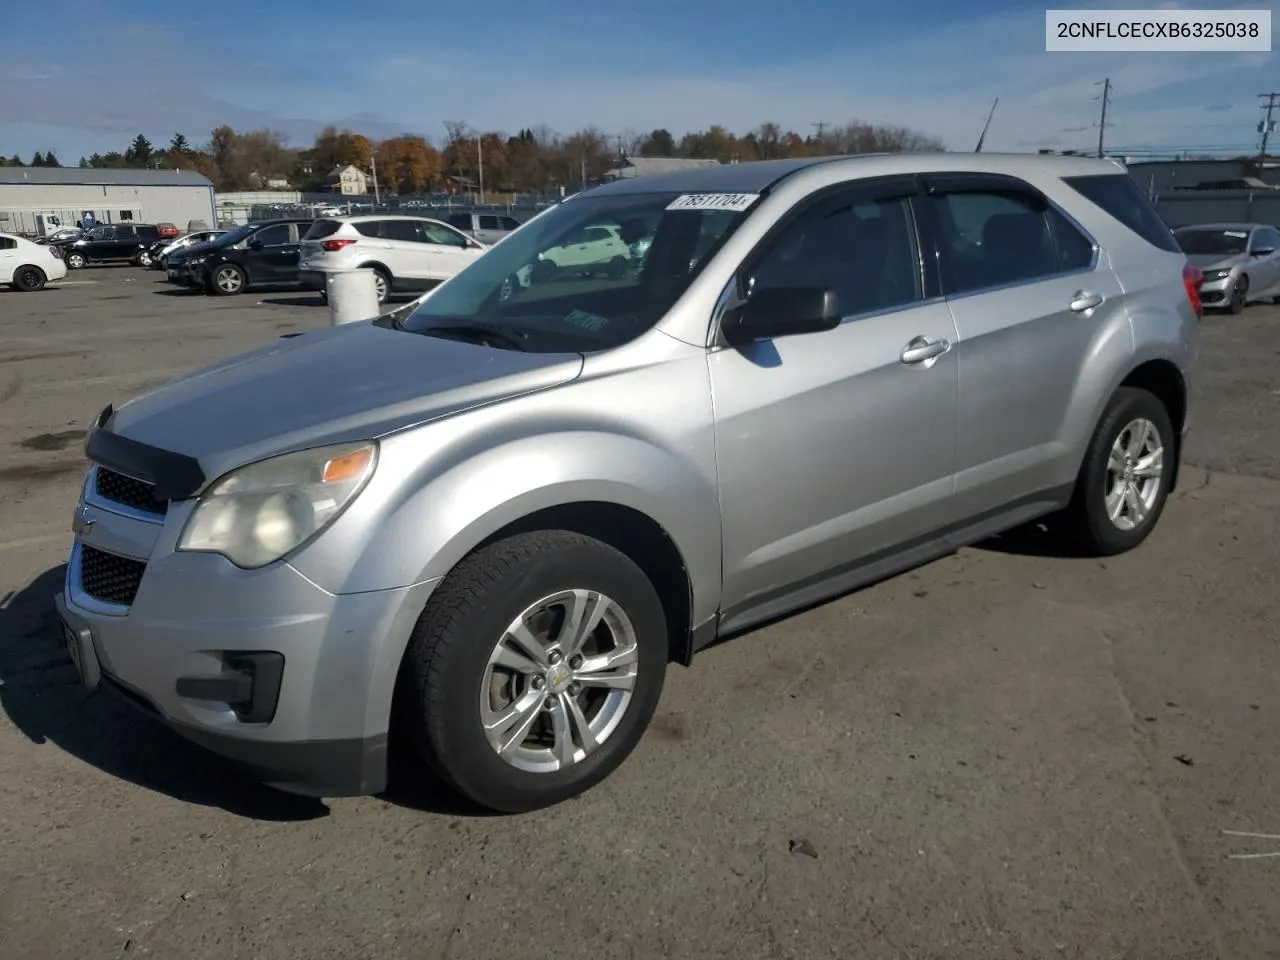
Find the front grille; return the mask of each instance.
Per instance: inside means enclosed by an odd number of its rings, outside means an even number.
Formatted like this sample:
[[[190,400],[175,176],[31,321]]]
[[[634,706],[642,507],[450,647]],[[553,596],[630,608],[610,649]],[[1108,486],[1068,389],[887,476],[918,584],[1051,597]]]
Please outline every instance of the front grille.
[[[95,482],[95,491],[97,495],[107,500],[149,513],[163,516],[167,510],[167,501],[157,498],[154,492],[154,487],[150,484],[99,466]]]
[[[81,545],[80,576],[82,590],[88,595],[103,602],[129,606],[136,596],[146,566],[144,562],[108,553],[86,545]]]

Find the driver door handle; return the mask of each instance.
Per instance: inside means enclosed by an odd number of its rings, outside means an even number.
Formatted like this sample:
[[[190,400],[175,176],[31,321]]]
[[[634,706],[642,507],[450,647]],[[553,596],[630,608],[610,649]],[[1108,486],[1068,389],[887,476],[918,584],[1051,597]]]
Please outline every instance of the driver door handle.
[[[1083,312],[1099,306],[1103,301],[1102,295],[1088,291],[1080,290],[1074,294],[1069,306],[1071,311],[1076,312]]]
[[[917,336],[910,341],[902,351],[899,358],[902,363],[910,365],[919,364],[942,355],[951,349],[952,344],[946,339],[931,340],[922,336]]]

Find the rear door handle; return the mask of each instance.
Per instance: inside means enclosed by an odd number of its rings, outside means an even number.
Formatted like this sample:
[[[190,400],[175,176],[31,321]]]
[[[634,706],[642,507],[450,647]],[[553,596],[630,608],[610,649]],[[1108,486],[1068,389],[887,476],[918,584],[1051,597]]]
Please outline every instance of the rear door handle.
[[[1074,312],[1083,312],[1089,310],[1098,306],[1102,303],[1104,298],[1099,294],[1081,290],[1075,293],[1070,303],[1070,309]]]
[[[902,363],[910,365],[919,364],[942,355],[951,349],[951,344],[947,339],[929,340],[921,335],[912,339],[901,352],[900,359]]]

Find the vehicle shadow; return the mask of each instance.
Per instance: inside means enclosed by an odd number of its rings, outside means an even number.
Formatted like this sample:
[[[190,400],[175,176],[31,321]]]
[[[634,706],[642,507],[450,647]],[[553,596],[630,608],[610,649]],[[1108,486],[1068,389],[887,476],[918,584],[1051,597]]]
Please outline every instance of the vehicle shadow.
[[[1079,559],[1083,554],[1059,528],[1056,520],[1039,519],[1012,529],[972,545],[977,549],[1006,555],[1060,559]]]
[[[308,292],[301,292],[286,296],[273,296],[263,297],[261,302],[265,304],[287,306],[310,307],[326,307],[327,303],[318,293],[312,291]]]
[[[55,745],[75,757],[115,777],[185,802],[219,808],[243,818],[269,822],[296,822],[328,817],[329,807],[321,800],[296,796],[268,787],[223,758],[183,739],[109,690],[88,691],[80,686],[65,648],[52,596],[63,587],[65,564],[40,574],[27,588],[0,599],[0,708],[20,732],[35,745]],[[482,815],[409,758],[398,743],[393,782],[383,800],[420,811],[457,817]]]

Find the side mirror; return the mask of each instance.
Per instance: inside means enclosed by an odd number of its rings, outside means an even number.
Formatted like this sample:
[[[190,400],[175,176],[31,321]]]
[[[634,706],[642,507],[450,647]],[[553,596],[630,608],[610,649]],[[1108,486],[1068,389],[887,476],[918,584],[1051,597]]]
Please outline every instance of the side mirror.
[[[264,245],[262,241],[258,239],[254,239],[249,242],[248,247],[253,250],[259,250],[263,249]]]
[[[821,288],[766,288],[753,290],[746,302],[733,310],[722,322],[722,331],[727,341],[733,344],[743,344],[757,340],[768,340],[783,336],[826,331],[838,326],[842,319],[837,294],[832,290]]]
[[[1275,252],[1275,248],[1264,246],[1262,247],[1256,247],[1251,251],[1251,255],[1260,257],[1265,256],[1269,256]]]

